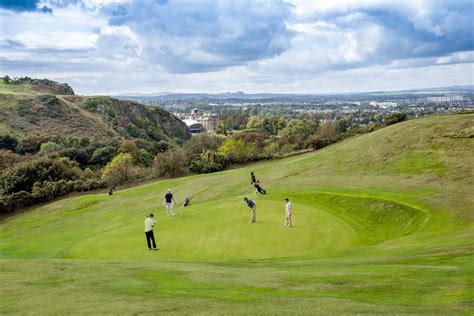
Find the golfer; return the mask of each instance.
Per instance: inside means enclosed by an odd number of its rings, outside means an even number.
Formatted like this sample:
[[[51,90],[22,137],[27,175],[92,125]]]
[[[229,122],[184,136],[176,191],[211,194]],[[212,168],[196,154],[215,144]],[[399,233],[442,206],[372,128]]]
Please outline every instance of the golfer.
[[[254,172],[251,172],[251,185],[254,185],[256,182],[256,178]]]
[[[267,193],[265,189],[261,187],[260,183],[257,179],[257,181],[254,185],[255,189],[256,189],[255,194],[259,193],[261,194],[265,194]]]
[[[251,223],[255,223],[256,221],[256,204],[251,200],[246,197],[244,197],[244,201],[246,202],[248,207],[252,209],[252,215],[250,221]]]
[[[157,249],[156,244],[154,236],[153,227],[156,222],[153,219],[154,215],[153,214],[149,214],[145,219],[145,233],[149,250],[159,250]]]
[[[292,226],[292,218],[291,220],[292,212],[292,205],[289,199],[290,198],[285,198],[286,204],[286,209],[285,213],[286,223],[285,227],[289,227],[288,228]]]
[[[176,205],[173,195],[170,189],[168,189],[166,194],[165,195],[165,203],[166,211],[168,216],[175,216],[175,215],[172,208],[173,208],[173,204]]]

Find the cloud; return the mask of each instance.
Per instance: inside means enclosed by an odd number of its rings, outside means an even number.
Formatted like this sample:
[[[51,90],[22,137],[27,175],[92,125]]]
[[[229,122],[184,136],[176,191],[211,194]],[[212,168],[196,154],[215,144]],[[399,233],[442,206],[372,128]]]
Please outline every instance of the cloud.
[[[41,5],[41,1],[39,0],[0,0],[0,8],[13,11],[38,11],[44,13],[51,13],[52,9],[51,8],[44,5]]]
[[[120,26],[127,26],[141,37],[140,44],[143,50],[143,57],[166,68],[169,72],[184,73],[213,71],[232,66],[241,65],[254,60],[275,56],[288,49],[293,33],[287,26],[286,21],[291,14],[291,6],[281,1],[266,2],[260,1],[182,1],[145,1],[122,4],[112,4],[103,8],[103,12],[110,16],[109,21],[111,25]]]
[[[401,87],[418,82],[418,86],[429,86],[441,80],[432,76],[439,75],[449,84],[471,84],[474,59],[473,2],[445,0],[382,1],[378,0],[342,0],[320,1],[306,0],[268,1],[188,0],[151,1],[113,0],[58,0],[20,1],[0,0],[0,68],[3,73],[15,75],[42,76],[78,84],[78,93],[144,91],[226,91],[230,90],[304,92],[338,91],[390,87]],[[42,6],[49,8],[49,15],[41,11]],[[410,80],[403,81],[402,76],[412,76]]]
[[[295,18],[290,21],[288,26],[298,34],[292,39],[290,48],[277,57],[258,61],[253,66],[264,72],[278,73],[285,72],[290,74],[305,73],[317,73],[332,70],[352,69],[374,65],[402,65],[404,60],[418,59],[420,64],[429,65],[439,65],[438,58],[461,52],[474,50],[474,30],[472,26],[473,3],[465,1],[446,1],[442,2],[426,1],[398,2],[362,1],[303,2],[296,1]],[[453,62],[463,60],[454,58]]]

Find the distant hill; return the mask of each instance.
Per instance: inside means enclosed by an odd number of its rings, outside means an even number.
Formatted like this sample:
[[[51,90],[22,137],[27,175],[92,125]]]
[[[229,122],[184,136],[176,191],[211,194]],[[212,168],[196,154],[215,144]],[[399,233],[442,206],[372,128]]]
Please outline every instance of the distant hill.
[[[378,91],[354,93],[330,93],[308,94],[274,93],[258,93],[248,94],[241,91],[235,92],[229,92],[213,94],[207,93],[176,93],[166,92],[126,94],[117,95],[116,97],[121,99],[142,100],[159,100],[163,101],[184,100],[269,100],[273,99],[286,100],[302,100],[329,97],[340,96],[345,98],[352,97],[359,99],[362,97],[381,96],[417,95],[456,94],[474,94],[474,85],[466,85],[464,86],[457,86],[441,87],[421,89],[402,90],[396,91]]]
[[[190,135],[185,124],[170,113],[159,108],[146,106],[133,101],[121,100],[106,96],[75,96],[73,89],[68,85],[44,79],[21,78],[7,82],[0,82],[0,134],[11,134],[21,138],[32,136],[44,137],[67,136],[87,137],[91,139],[99,140],[111,138],[136,138],[151,143],[162,141],[173,142],[189,139]]]

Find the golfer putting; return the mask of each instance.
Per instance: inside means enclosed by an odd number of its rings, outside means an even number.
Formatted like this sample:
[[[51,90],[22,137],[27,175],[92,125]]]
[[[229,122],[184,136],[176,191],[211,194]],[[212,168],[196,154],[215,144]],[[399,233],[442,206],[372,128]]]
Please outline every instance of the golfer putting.
[[[251,208],[252,212],[251,219],[250,218],[250,223],[255,223],[256,221],[256,204],[251,200],[246,197],[244,197],[244,201],[246,202],[248,207]]]

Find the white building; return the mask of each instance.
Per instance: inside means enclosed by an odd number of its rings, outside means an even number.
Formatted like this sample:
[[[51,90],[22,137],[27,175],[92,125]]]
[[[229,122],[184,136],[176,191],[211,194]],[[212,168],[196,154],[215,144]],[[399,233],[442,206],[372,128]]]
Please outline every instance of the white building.
[[[443,102],[462,101],[463,101],[463,96],[457,95],[446,95],[444,96],[436,96],[426,97],[427,101],[432,102],[438,103]]]
[[[384,109],[392,107],[396,107],[398,105],[397,102],[386,101],[382,102],[375,101],[371,101],[369,104],[372,106],[375,106]]]

